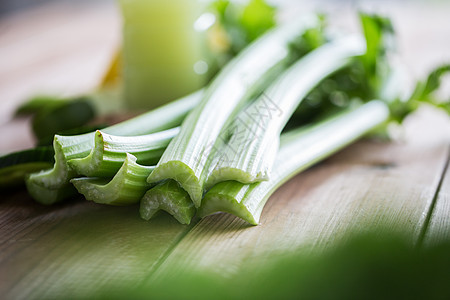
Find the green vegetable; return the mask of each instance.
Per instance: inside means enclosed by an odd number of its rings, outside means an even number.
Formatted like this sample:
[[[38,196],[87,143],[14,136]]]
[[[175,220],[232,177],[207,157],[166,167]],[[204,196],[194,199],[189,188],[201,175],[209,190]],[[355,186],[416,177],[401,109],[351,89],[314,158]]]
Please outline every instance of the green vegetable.
[[[140,164],[149,165],[156,164],[169,143],[179,132],[179,127],[147,135],[128,137],[115,136],[107,134],[101,131],[95,132],[95,144],[88,156],[81,158],[77,158],[73,159],[68,162],[70,167],[75,170],[77,174],[93,177],[109,177],[114,175],[119,169],[123,163],[128,153],[136,157]]]
[[[364,73],[365,79],[373,91],[380,91],[384,82],[390,71],[390,67],[387,53],[394,48],[394,37],[393,35],[394,31],[390,19],[377,15],[371,15],[364,13],[359,13],[360,20],[366,40],[366,45],[367,49],[365,54],[361,58],[362,63],[365,71]]]
[[[269,174],[277,153],[281,131],[296,108],[306,95],[322,80],[339,69],[349,64],[355,57],[364,53],[365,47],[363,40],[354,37],[340,39],[324,45],[306,55],[276,79],[259,98],[238,115],[234,122],[230,124],[230,128],[224,130],[221,139],[223,143],[215,147],[209,176],[205,185],[207,189],[220,181],[234,180],[244,183],[251,183],[269,179]]]
[[[25,177],[25,182],[27,190],[30,196],[39,203],[45,205],[50,205],[70,198],[76,195],[76,190],[72,184],[68,183],[63,183],[57,186],[57,188],[49,188],[46,186],[34,182],[32,177],[30,180],[30,174]],[[47,173],[31,173],[34,174],[45,174]]]
[[[90,178],[88,177],[72,179],[71,182],[79,192],[84,195],[86,199],[97,203],[122,206],[139,202],[139,201],[150,186],[146,180],[150,173],[153,171],[154,167],[150,166],[143,166],[136,163],[136,157],[130,154],[126,154],[126,158],[122,166],[112,180],[109,181],[103,178]]]
[[[360,20],[366,44],[366,52],[357,59],[353,60],[351,64],[319,83],[317,87],[308,94],[291,119],[287,127],[292,128],[310,122],[314,122],[317,117],[327,113],[339,111],[346,107],[355,99],[359,99],[364,102],[374,99],[378,99],[391,102],[399,95],[398,93],[402,84],[392,79],[399,67],[392,68],[389,56],[393,54],[393,30],[389,20],[377,15],[371,15],[360,13]],[[323,43],[323,38],[320,34],[320,31],[310,31],[307,39],[312,44],[319,44]]]
[[[27,188],[30,195],[37,201],[43,204],[51,204],[62,200],[71,195],[70,191],[75,192],[68,181],[76,176],[76,172],[68,165],[68,161],[72,159],[86,157],[94,146],[94,140],[95,132],[90,133],[76,136],[55,136],[53,144],[55,153],[55,165],[52,169],[29,175],[26,180]],[[199,91],[174,102],[134,118],[113,126],[103,129],[105,133],[123,136],[132,135],[143,135],[171,128],[179,125],[189,111],[198,104],[198,102],[203,92]],[[60,192],[61,188],[65,192]]]
[[[36,147],[38,148],[29,149],[0,156],[0,190],[16,188],[23,185],[26,174],[39,171],[51,167],[51,165],[54,161],[53,157],[54,153],[52,147]]]
[[[228,53],[231,57],[236,55],[252,42],[276,25],[276,8],[268,4],[263,0],[250,0],[245,3],[239,3],[235,1],[223,0],[213,1],[213,9],[216,13],[218,17],[220,26],[222,26],[226,33],[229,43]]]
[[[322,159],[369,132],[382,128],[391,120],[401,121],[422,103],[426,102],[450,111],[449,101],[443,102],[434,98],[434,91],[438,88],[442,75],[450,70],[448,65],[437,69],[423,82],[419,82],[411,97],[404,97],[400,92],[399,72],[391,67],[388,53],[391,49],[393,28],[389,20],[383,17],[360,14],[365,40],[341,37],[330,41],[324,29],[324,18],[311,16],[272,30],[241,52],[225,67],[205,90],[174,103],[104,130],[71,137],[58,135],[54,138],[55,164],[53,169],[29,175],[26,183],[30,194],[41,203],[48,204],[59,201],[73,194],[75,189],[70,182],[89,200],[112,205],[124,205],[138,202],[141,197],[140,216],[148,221],[161,209],[173,215],[180,223],[189,224],[197,209],[200,217],[219,211],[232,213],[252,224],[257,224],[266,201],[276,189],[295,174]],[[238,22],[226,24],[228,34],[237,23],[243,31],[231,38],[246,45],[274,25],[273,9],[261,0],[251,0],[238,16]],[[217,1],[218,9],[222,9],[221,18],[229,18],[231,4],[227,1]],[[303,57],[287,71],[279,75],[299,58]],[[156,163],[162,154],[156,167],[142,166]],[[78,175],[85,175],[90,177],[72,179]],[[176,129],[190,110],[181,127]],[[288,128],[304,126],[289,132]]]
[[[35,135],[38,140],[38,145],[50,145],[55,134],[68,130],[84,126],[89,122],[93,120],[95,116],[95,112],[88,99],[82,97],[69,101],[60,101],[62,105],[49,108],[44,108],[36,113],[32,121],[32,128]]]
[[[294,23],[287,24],[268,33],[259,39],[241,53],[222,70],[207,89],[201,102],[189,115],[183,123],[180,133],[172,141],[164,153],[154,172],[148,178],[148,182],[155,182],[170,178],[176,180],[188,193],[196,206],[200,206],[203,190],[204,177],[202,173],[206,166],[209,155],[220,132],[233,118],[242,106],[256,93],[261,91],[266,83],[274,77],[288,62],[290,58],[289,43],[297,38],[301,37],[302,31],[317,24],[317,19],[312,17],[299,20]]]
[[[15,166],[22,164],[38,162],[49,163],[53,163],[54,161],[53,154],[54,156],[53,147],[44,146],[42,147],[38,147],[7,154],[0,156],[0,170],[8,167]]]
[[[435,96],[435,91],[439,89],[441,82],[443,76],[450,72],[450,64],[445,64],[432,70],[425,80],[417,82],[416,86],[414,90],[407,100],[400,98],[395,99],[391,105],[391,119],[399,123],[401,123],[406,117],[417,109],[421,104],[425,103],[444,110],[450,115],[450,99],[443,101]]]
[[[64,135],[74,135],[86,133],[106,126],[102,124],[97,124],[93,122],[95,117],[109,112],[118,110],[117,95],[113,95],[108,91],[103,91],[88,95],[69,98],[64,98],[48,96],[40,96],[32,98],[20,106],[16,111],[16,115],[32,115],[32,130],[37,140],[37,144],[42,146],[47,145],[51,145],[55,134]]]
[[[38,113],[44,109],[55,109],[60,107],[66,104],[66,102],[71,101],[77,99],[68,99],[51,96],[42,95],[40,96],[36,96],[29,99],[23,103],[16,109],[15,114],[17,116],[33,115]]]
[[[140,214],[143,219],[149,220],[160,210],[166,211],[182,224],[189,224],[194,216],[196,211],[195,207],[188,194],[184,189],[182,189],[176,181],[169,179],[159,184],[148,191],[145,194],[141,201],[140,208]]]
[[[389,117],[389,109],[382,101],[372,101],[362,106],[325,121],[306,130],[301,129],[282,135],[280,149],[276,157],[272,174],[270,180],[249,185],[234,181],[221,182],[207,192],[198,211],[199,216],[203,217],[219,211],[231,213],[254,225],[258,224],[263,207],[270,196],[274,191],[294,175],[335,152],[359,138],[371,130],[387,121]]]

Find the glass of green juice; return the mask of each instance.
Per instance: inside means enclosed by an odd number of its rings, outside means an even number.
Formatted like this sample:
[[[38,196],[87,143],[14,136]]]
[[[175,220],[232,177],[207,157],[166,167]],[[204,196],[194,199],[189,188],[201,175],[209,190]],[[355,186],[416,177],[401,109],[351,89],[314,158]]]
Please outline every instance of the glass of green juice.
[[[203,29],[195,25],[202,13],[203,6],[200,1],[190,0],[119,0],[120,5],[123,16],[123,49],[122,53],[124,85],[124,101],[127,108],[133,110],[151,109],[178,98],[201,88],[205,83],[208,66],[205,60],[204,33]]]

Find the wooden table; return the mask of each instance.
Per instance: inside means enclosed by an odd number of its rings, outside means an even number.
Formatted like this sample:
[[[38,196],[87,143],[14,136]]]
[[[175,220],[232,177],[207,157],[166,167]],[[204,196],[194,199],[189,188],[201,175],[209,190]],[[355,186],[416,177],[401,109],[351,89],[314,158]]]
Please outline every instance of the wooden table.
[[[9,299],[23,299],[57,297],[74,291],[86,297],[115,279],[125,286],[140,284],[154,278],[191,269],[205,270],[229,277],[257,261],[304,249],[320,251],[347,237],[349,232],[361,232],[382,224],[392,230],[401,230],[413,245],[423,246],[450,237],[450,175],[447,169],[449,158],[450,122],[444,114],[427,107],[406,121],[399,138],[391,143],[369,140],[360,141],[289,181],[273,195],[264,210],[259,227],[251,227],[235,217],[224,214],[213,215],[188,226],[180,225],[165,213],[147,223],[138,217],[138,207],[108,207],[80,200],[48,207],[35,204],[23,190],[1,195],[0,208],[0,296]],[[24,98],[37,92],[79,93],[94,88],[119,41],[120,27],[118,12],[110,3],[93,6],[59,4],[36,9],[0,20],[0,152],[6,152],[31,146],[33,142],[28,126],[28,120],[10,120],[11,112]],[[411,73],[418,75],[445,59],[450,60],[450,23],[447,18],[450,6],[426,7],[415,4],[406,8],[392,6],[391,15],[395,16],[401,39],[400,49]]]

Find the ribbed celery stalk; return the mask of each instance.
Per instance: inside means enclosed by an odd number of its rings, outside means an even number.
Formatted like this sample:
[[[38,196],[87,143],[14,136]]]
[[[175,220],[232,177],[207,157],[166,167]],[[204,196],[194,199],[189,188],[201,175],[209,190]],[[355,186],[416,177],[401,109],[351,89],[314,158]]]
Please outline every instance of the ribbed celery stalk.
[[[221,181],[234,180],[244,183],[250,183],[267,180],[278,150],[281,131],[303,98],[326,77],[347,65],[357,56],[364,54],[365,50],[365,43],[363,39],[358,37],[351,37],[339,39],[326,44],[306,55],[276,79],[261,96],[247,108],[239,114],[230,127],[222,132],[228,137],[228,141],[217,147],[215,152],[212,156],[210,167],[211,172],[204,187],[208,188]],[[224,136],[221,140],[225,141],[227,137]]]
[[[140,208],[140,214],[143,219],[148,220],[152,218],[158,211],[162,210],[167,212],[182,224],[190,224],[190,223],[196,212],[195,207],[188,194],[183,188],[182,189],[176,181],[168,179],[146,192],[141,201]]]
[[[122,206],[120,205],[127,205],[139,202],[139,201],[150,186],[146,180],[149,174],[153,171],[154,167],[152,166],[143,166],[136,163],[136,157],[130,154],[127,154],[122,166],[112,180],[109,181],[103,178],[93,178],[87,177],[72,179],[71,181],[79,193],[83,194],[86,199],[97,203]]]
[[[202,172],[206,167],[208,157],[221,130],[228,124],[243,105],[257,92],[261,92],[265,84],[285,67],[290,59],[290,43],[296,39],[300,39],[303,32],[318,23],[317,18],[311,17],[277,28],[269,32],[245,49],[222,70],[206,90],[202,101],[189,115],[183,123],[179,135],[172,140],[153,173],[149,177],[148,182],[155,182],[170,178],[176,180],[189,194],[196,207],[200,205],[203,192],[203,185]]]
[[[67,162],[72,159],[86,157],[94,146],[94,132],[75,136],[55,136],[53,144],[55,153],[55,165],[52,169],[29,175],[26,180],[27,188],[30,195],[37,201],[43,204],[51,204],[62,200],[75,191],[68,181],[76,175],[74,170],[69,167]],[[195,107],[199,102],[202,96],[203,91],[200,91],[176,101],[116,125],[103,129],[105,133],[123,136],[132,136],[148,134],[172,128],[181,124],[187,113]],[[60,192],[61,188],[65,192]]]
[[[389,110],[386,104],[380,101],[372,101],[360,107],[344,113],[329,120],[324,121],[307,130],[298,130],[282,135],[280,151],[278,152],[270,181],[259,182],[248,185],[233,181],[228,181],[217,184],[207,192],[198,211],[198,216],[203,217],[218,211],[231,213],[254,225],[258,224],[261,213],[265,204],[272,193],[285,182],[296,174],[347,145],[376,127],[387,121],[389,117]]]
[[[126,137],[110,135],[98,130],[95,134],[95,145],[88,156],[77,159],[73,159],[68,162],[70,167],[74,169],[77,174],[92,177],[112,177],[121,167],[128,153],[134,155],[140,164],[149,165],[153,165],[157,163],[169,143],[179,132],[179,127],[147,135]]]

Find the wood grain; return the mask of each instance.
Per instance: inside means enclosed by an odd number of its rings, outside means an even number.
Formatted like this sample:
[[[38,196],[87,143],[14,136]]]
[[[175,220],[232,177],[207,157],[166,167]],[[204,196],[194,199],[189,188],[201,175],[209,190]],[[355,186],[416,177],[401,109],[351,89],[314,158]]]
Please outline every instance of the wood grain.
[[[0,294],[7,299],[60,298],[76,289],[79,297],[86,297],[104,288],[112,281],[117,286],[129,287],[137,284],[158,265],[159,260],[183,237],[190,227],[178,224],[173,218],[163,214],[149,222],[142,220],[138,215],[138,207],[108,207],[84,201],[73,201],[69,203],[48,208],[33,204],[31,199],[15,201],[12,199],[2,204],[0,230],[3,234],[0,243]],[[22,200],[27,198],[21,195]]]

